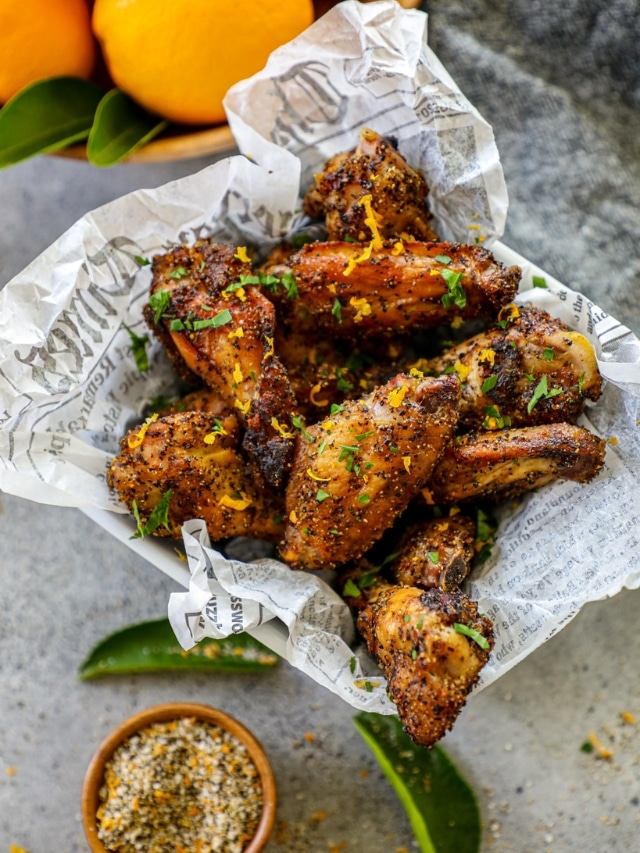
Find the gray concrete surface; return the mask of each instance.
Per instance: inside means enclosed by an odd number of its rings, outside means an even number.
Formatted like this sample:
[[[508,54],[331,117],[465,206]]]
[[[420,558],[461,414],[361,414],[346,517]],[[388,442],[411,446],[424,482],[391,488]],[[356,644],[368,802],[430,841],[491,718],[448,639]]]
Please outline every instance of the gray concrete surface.
[[[76,669],[92,645],[106,634],[135,621],[162,616],[174,583],[112,539],[78,511],[42,506],[0,494],[0,853],[9,853],[12,843],[32,853],[73,853],[87,849],[79,819],[80,788],[87,763],[101,738],[127,714],[160,701],[187,699],[211,703],[237,716],[261,739],[273,763],[280,791],[279,830],[268,851],[395,853],[416,849],[404,810],[353,727],[352,709],[285,664],[267,674],[244,676],[165,675],[113,678],[86,684],[77,681]],[[637,98],[637,13],[626,3],[553,3],[429,2],[431,43],[465,92],[494,127],[512,200],[505,242],[640,331],[639,269],[640,193]],[[475,788],[484,819],[483,853],[598,853],[640,850],[640,709],[638,607],[640,592],[624,592],[612,600],[589,605],[559,635],[492,686],[473,698],[443,745]],[[85,212],[134,188],[154,186],[201,168],[207,161],[100,169],[58,158],[40,158],[0,173],[0,283],[5,283]],[[591,731],[614,753],[608,761],[580,750]],[[632,714],[639,723],[625,722],[622,714]]]

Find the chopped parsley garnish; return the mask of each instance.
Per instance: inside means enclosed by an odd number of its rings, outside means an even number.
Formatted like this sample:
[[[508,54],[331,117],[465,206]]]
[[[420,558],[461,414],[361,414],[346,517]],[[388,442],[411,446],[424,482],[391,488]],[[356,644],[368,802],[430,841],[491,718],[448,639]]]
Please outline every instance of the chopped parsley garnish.
[[[189,274],[185,267],[181,265],[176,269],[169,273],[168,272],[168,277],[173,279],[178,280],[189,275]]]
[[[308,243],[314,242],[314,238],[306,232],[301,232],[291,237],[290,242],[291,246],[295,249],[299,249],[304,245]]]
[[[322,489],[318,489],[317,493],[316,494],[316,501],[318,502],[322,502],[328,498],[330,497],[330,493],[329,493]]]
[[[433,563],[434,564],[438,564],[439,562],[439,555],[438,551],[431,551],[427,553],[427,554],[429,561]]]
[[[206,328],[217,328],[232,322],[232,315],[228,309],[224,309],[216,314],[214,317],[201,320],[194,320],[192,323],[193,330],[198,330]]]
[[[352,597],[357,597],[361,595],[361,590],[350,578],[345,584],[342,592],[343,596]]]
[[[355,657],[351,657],[349,664],[350,671],[352,675],[355,670],[356,666],[356,659]]]
[[[357,441],[361,441],[375,433],[375,430],[371,430],[369,431],[355,436],[355,437]]]
[[[578,390],[581,396],[583,393],[583,386],[585,378],[585,374],[584,373],[579,377],[578,384]]]
[[[481,387],[482,392],[486,393],[493,389],[497,385],[498,379],[497,375],[494,374],[487,377],[484,381]]]
[[[130,538],[143,538],[155,531],[158,527],[163,526],[170,531],[168,520],[169,505],[173,491],[170,489],[162,495],[160,500],[150,514],[146,524],[142,524],[136,500],[134,499],[132,503],[132,511],[136,521],[137,529],[135,534]]]
[[[332,403],[330,409],[330,414],[333,415],[341,412],[344,410],[344,406],[338,404]]]
[[[149,339],[146,335],[142,337],[138,336],[131,328],[123,324],[130,337],[132,353],[137,367],[141,372],[145,372],[149,370],[149,363],[146,348],[147,343],[149,343]]]
[[[157,325],[171,303],[171,290],[159,290],[149,296],[149,303],[154,313],[154,321]]]
[[[583,742],[580,748],[581,751],[588,754],[593,752],[594,748],[593,744],[589,741],[584,741],[586,742]]]
[[[365,505],[369,503],[371,499],[370,495],[366,494],[360,494],[357,499],[359,504]]]
[[[292,425],[296,428],[300,430],[307,440],[315,442],[315,437],[310,434],[305,428],[304,424],[300,416],[294,415],[291,419]]]
[[[495,421],[495,426],[498,428],[503,428],[511,426],[511,420],[509,416],[502,416],[498,408],[494,406],[488,406],[484,408],[485,418],[483,422],[483,427],[488,429],[491,425],[491,420]]]
[[[324,439],[318,447],[318,455],[321,455],[324,451],[325,450],[327,445],[327,441],[325,440]]]
[[[537,403],[542,399],[548,399],[563,393],[563,389],[554,389],[548,390],[547,374],[546,373],[538,383],[530,400],[527,406],[527,410],[529,415]]]
[[[338,390],[344,393],[347,393],[353,389],[354,385],[344,378],[341,367],[336,369],[337,381],[336,386]]]
[[[545,347],[542,354],[544,359],[549,360],[553,360],[554,356],[554,352],[553,348],[549,347]]]
[[[450,263],[451,263],[452,258],[448,256],[443,254],[438,254],[440,255],[435,256],[434,260],[442,264],[446,265]]]
[[[151,261],[147,258],[142,256],[136,255],[134,259],[138,265],[142,267],[147,266],[151,264]]]
[[[333,306],[331,312],[333,316],[337,319],[338,323],[342,324],[342,305],[337,297],[334,301]]]
[[[447,284],[448,292],[442,296],[441,301],[445,308],[449,308],[453,304],[462,309],[466,304],[467,299],[466,294],[461,284],[463,273],[456,273],[448,269],[444,269],[439,272]]]
[[[532,281],[533,287],[542,288],[547,288],[548,286],[544,277],[538,276],[533,276]]]
[[[462,623],[453,623],[454,630],[458,633],[466,636],[475,641],[482,649],[487,650],[490,648],[490,644],[486,638],[478,631],[470,626]]]

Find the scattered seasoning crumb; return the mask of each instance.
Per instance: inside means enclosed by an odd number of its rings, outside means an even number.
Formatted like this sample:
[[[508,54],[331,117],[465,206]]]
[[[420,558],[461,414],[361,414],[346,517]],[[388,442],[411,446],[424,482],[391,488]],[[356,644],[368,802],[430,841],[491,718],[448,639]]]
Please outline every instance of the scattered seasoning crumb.
[[[105,768],[105,783],[100,791],[101,804],[97,812],[98,836],[107,850],[122,853],[173,853],[181,849],[203,853],[241,853],[254,835],[262,809],[262,793],[259,774],[244,745],[235,737],[221,728],[193,717],[150,724],[118,747]]]
[[[312,822],[319,822],[326,819],[328,816],[328,812],[321,810],[322,811],[316,811],[311,817]]]
[[[17,767],[15,766],[10,766],[6,768],[6,775],[11,776],[12,776],[16,775],[17,771]]]
[[[613,751],[605,747],[599,740],[594,732],[589,734],[588,741],[592,746],[597,753],[598,757],[605,759],[611,759],[613,756]]]
[[[635,724],[635,718],[633,714],[625,711],[621,713],[622,720],[626,723],[631,724]]]
[[[309,743],[313,743],[316,739],[315,735],[311,732],[306,732],[304,735],[304,739]]]
[[[9,853],[29,853],[26,849],[16,845],[11,844],[9,848]]]

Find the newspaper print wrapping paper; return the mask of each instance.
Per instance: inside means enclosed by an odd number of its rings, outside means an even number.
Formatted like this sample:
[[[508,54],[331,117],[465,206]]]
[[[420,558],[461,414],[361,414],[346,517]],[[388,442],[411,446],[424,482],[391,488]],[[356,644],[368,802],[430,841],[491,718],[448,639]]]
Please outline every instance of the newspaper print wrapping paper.
[[[347,0],[272,57],[265,71],[232,89],[225,105],[242,156],[226,159],[197,174],[152,191],[136,192],[88,214],[0,292],[0,489],[37,501],[87,508],[93,513],[126,513],[108,489],[105,472],[126,428],[140,421],[146,403],[157,394],[171,395],[177,387],[168,361],[156,341],[149,344],[150,371],[137,370],[127,327],[141,337],[146,333],[142,313],[151,274],[138,260],[205,236],[263,250],[304,225],[299,202],[314,173],[330,155],[353,146],[363,124],[396,138],[401,153],[428,178],[437,229],[445,237],[463,242],[480,235],[490,244],[502,233],[508,202],[493,135],[426,45],[426,15],[402,9],[392,0],[362,5]],[[588,602],[640,584],[637,526],[640,515],[638,416],[640,344],[628,329],[580,295],[547,277],[547,289],[532,288],[533,276],[545,275],[495,241],[492,249],[503,262],[523,265],[522,299],[540,305],[592,339],[606,383],[601,401],[588,409],[585,423],[610,440],[605,471],[591,484],[558,483],[500,510],[500,530],[491,558],[467,589],[496,623],[496,649],[481,681],[486,686],[552,635]],[[358,708],[393,713],[383,682],[367,654],[353,655],[353,621],[346,606],[322,579],[265,558],[250,563],[226,559],[212,548],[198,520],[185,526],[184,537],[191,574],[190,590],[172,595],[169,615],[185,648],[204,636],[221,636],[245,627],[255,633],[277,621],[286,628],[282,651],[292,663]],[[133,533],[133,525],[121,515],[123,529]]]

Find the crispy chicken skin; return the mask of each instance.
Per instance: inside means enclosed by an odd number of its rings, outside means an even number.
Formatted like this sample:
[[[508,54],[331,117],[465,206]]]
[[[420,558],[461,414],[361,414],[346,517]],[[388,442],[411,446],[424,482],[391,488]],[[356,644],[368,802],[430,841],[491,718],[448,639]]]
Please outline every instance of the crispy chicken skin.
[[[366,642],[369,652],[375,657],[387,678],[389,696],[396,705],[399,717],[406,731],[417,744],[430,747],[452,727],[489,656],[493,643],[492,624],[489,619],[478,614],[477,605],[461,592],[448,592],[438,589],[421,590],[413,587],[397,586],[384,590],[358,614],[357,625]],[[457,631],[455,624],[466,626],[478,632],[487,642],[488,648],[484,649],[473,639]]]
[[[558,479],[567,479],[582,483],[588,482],[597,476],[604,463],[606,442],[582,427],[562,423],[465,435],[449,444],[422,493],[429,503],[446,504],[480,498],[496,501],[509,499]]]
[[[278,488],[282,483],[293,454],[293,441],[272,428],[272,418],[283,424],[290,419],[295,401],[286,374],[274,353],[275,309],[271,301],[254,286],[239,286],[240,276],[251,274],[250,264],[238,260],[235,247],[201,241],[193,247],[181,247],[154,259],[150,304],[144,309],[147,322],[163,342],[182,376],[197,376],[215,393],[225,406],[236,409],[249,426],[246,448],[259,450],[268,444],[275,452],[268,465],[260,467],[269,484]],[[154,307],[163,294],[168,294],[163,312]],[[277,393],[267,393],[266,389],[277,384]],[[176,330],[176,320],[181,321],[185,328]],[[265,454],[261,451],[256,458],[265,462]]]
[[[419,363],[420,368],[435,376],[454,369],[461,378],[460,425],[468,429],[492,428],[498,418],[509,417],[511,427],[558,422],[575,422],[582,410],[586,399],[597,400],[601,391],[601,380],[593,347],[587,339],[544,311],[531,305],[518,307],[510,304],[501,312],[499,320],[485,331],[444,352],[440,357]],[[544,380],[547,393],[534,399],[538,384]],[[493,418],[486,413],[490,410],[496,410]]]
[[[141,520],[144,524],[165,493],[171,489],[168,517],[169,530],[162,526],[154,531],[156,535],[180,538],[182,525],[187,519],[202,518],[213,541],[236,536],[246,536],[274,541],[281,537],[283,504],[282,494],[267,487],[259,475],[249,467],[238,451],[240,428],[238,419],[234,414],[221,419],[207,412],[185,411],[166,416],[131,431],[121,440],[121,451],[112,461],[108,474],[108,482],[131,511],[135,500]]]
[[[325,220],[329,240],[343,240],[347,237],[360,242],[370,240],[371,231],[366,221],[367,211],[361,201],[363,196],[370,195],[378,229],[383,238],[412,238],[418,240],[436,240],[437,236],[430,225],[431,215],[427,204],[428,188],[422,176],[411,168],[390,142],[371,129],[363,128],[357,147],[351,151],[337,155],[326,163],[321,173],[315,175],[315,182],[304,199],[304,211],[314,218]]]
[[[520,267],[505,268],[483,247],[462,244],[405,242],[400,252],[390,244],[373,250],[364,262],[353,263],[362,253],[363,247],[345,242],[319,242],[305,245],[289,258],[289,270],[294,274],[299,296],[292,300],[278,299],[278,310],[287,326],[298,331],[320,330],[332,336],[360,339],[372,334],[406,333],[451,322],[458,318],[491,317],[514,298],[521,275]],[[442,300],[449,301],[451,279],[459,274],[460,278],[456,285],[458,297],[446,307]]]
[[[286,492],[286,524],[284,540],[279,547],[282,558],[295,568],[314,569],[332,568],[362,556],[393,522],[428,479],[455,426],[459,384],[456,378],[421,379],[401,374],[362,399],[345,403],[341,411],[310,427],[307,434],[298,438],[293,465]]]
[[[476,527],[475,522],[468,516],[459,514],[451,517],[436,518],[415,524],[406,530],[397,546],[398,555],[389,565],[389,573],[396,584],[426,589],[436,587],[450,592],[459,588],[470,572],[473,558]]]

